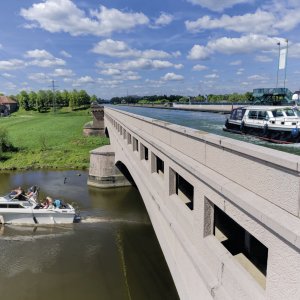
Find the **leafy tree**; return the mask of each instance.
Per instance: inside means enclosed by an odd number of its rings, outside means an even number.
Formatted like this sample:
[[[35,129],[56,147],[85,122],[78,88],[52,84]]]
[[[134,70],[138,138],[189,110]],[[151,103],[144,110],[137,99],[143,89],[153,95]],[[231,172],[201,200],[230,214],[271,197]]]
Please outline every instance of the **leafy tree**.
[[[30,110],[34,110],[37,109],[37,93],[33,91],[31,91],[28,96],[29,96],[29,98],[28,105]]]
[[[61,91],[62,105],[62,106],[67,107],[69,106],[70,97],[70,93],[66,90],[65,89],[62,93]]]
[[[27,111],[30,109],[29,102],[29,96],[26,91],[21,91],[19,95],[17,97],[19,105],[19,106]]]

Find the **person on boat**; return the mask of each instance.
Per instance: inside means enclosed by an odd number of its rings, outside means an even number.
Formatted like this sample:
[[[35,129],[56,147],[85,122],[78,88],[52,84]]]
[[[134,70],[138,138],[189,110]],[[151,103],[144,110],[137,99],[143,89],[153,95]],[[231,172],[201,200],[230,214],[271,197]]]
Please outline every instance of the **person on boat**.
[[[62,200],[56,199],[55,198],[54,203],[55,208],[61,208],[62,206],[62,202],[60,201]]]
[[[54,208],[53,201],[51,197],[47,196],[45,202],[43,204],[43,208],[46,209],[52,209]]]
[[[11,195],[13,196],[13,199],[22,200],[24,200],[25,196],[24,197],[25,193],[21,186],[19,186],[19,187],[11,191]]]
[[[39,189],[35,186],[31,186],[27,191],[26,196],[29,198],[37,194],[37,190]]]

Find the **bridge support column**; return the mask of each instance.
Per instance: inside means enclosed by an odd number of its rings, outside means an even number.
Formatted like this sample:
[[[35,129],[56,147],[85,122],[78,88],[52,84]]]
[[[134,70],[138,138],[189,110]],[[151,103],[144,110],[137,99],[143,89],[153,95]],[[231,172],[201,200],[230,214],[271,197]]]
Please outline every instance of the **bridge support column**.
[[[110,188],[119,187],[130,186],[131,184],[115,165],[115,154],[110,144],[96,149],[90,152],[90,164],[88,180],[88,185],[97,187],[102,188]]]

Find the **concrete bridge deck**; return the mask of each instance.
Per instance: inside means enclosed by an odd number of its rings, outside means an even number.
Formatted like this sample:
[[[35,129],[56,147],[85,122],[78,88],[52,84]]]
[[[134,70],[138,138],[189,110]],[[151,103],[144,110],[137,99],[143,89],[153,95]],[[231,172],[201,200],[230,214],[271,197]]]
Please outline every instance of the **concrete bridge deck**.
[[[139,190],[143,199],[181,299],[300,299],[300,157],[192,129],[110,108],[105,108],[104,121],[109,134],[111,144],[107,150],[98,149],[91,152],[90,183],[104,177],[109,168],[103,169],[104,153],[114,153],[106,156],[115,164],[121,164],[127,168]]]

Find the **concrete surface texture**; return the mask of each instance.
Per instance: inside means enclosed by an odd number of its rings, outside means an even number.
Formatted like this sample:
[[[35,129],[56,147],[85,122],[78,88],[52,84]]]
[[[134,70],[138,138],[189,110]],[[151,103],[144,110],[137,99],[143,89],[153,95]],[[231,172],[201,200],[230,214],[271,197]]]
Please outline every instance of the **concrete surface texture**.
[[[181,299],[287,299],[300,299],[300,223],[299,216],[300,182],[299,178],[300,158],[296,156],[165,122],[140,116],[110,108],[105,108],[104,121],[109,133],[111,143],[106,162],[101,161],[105,156],[92,153],[90,175],[95,176],[105,176],[105,164],[109,161],[110,167],[120,161],[126,166],[140,191]],[[263,259],[263,268],[258,262],[260,254],[251,255],[255,244],[267,254]],[[225,243],[233,237],[232,249]],[[242,240],[238,240],[238,232],[243,232]],[[217,227],[217,218],[223,227]]]

